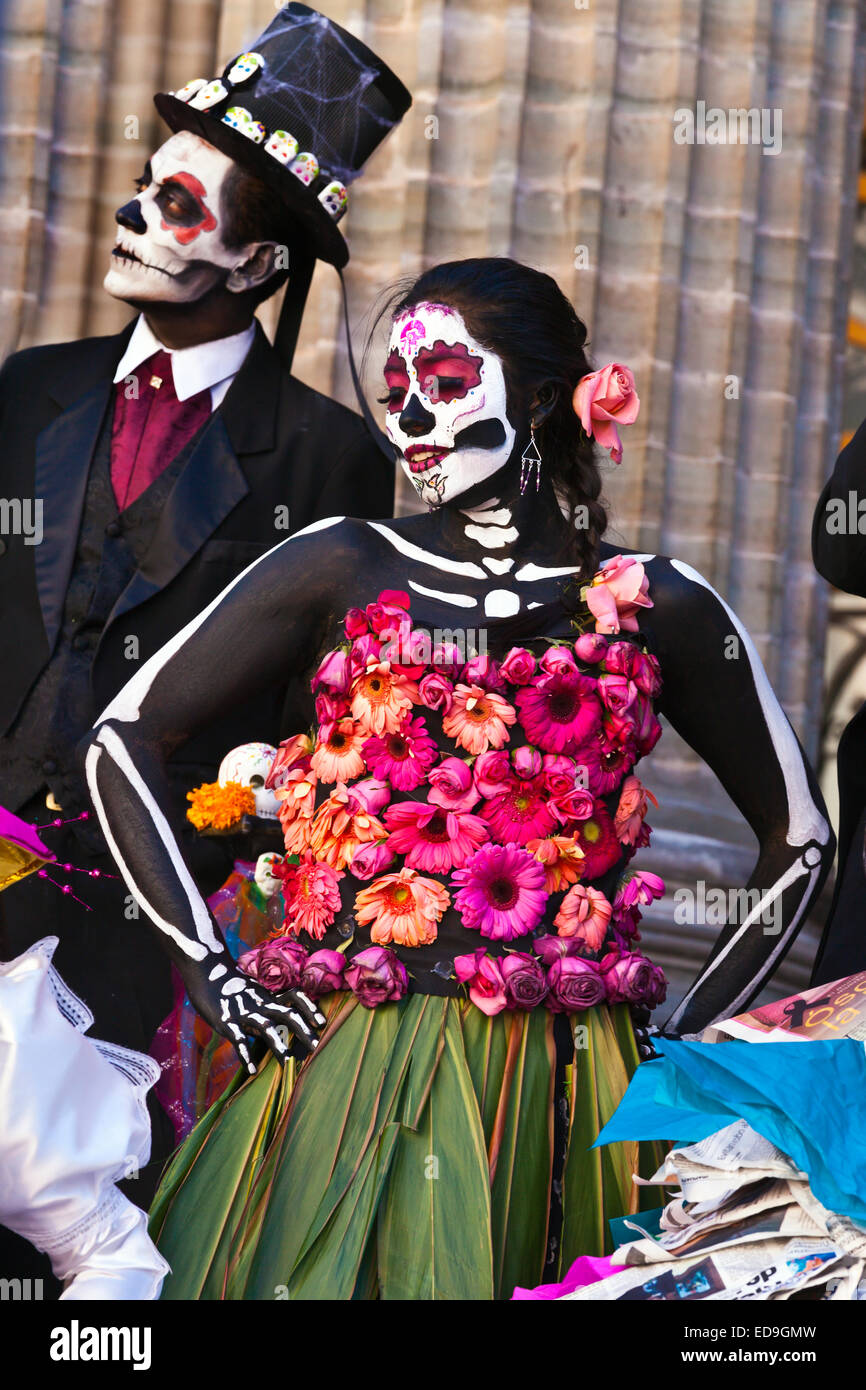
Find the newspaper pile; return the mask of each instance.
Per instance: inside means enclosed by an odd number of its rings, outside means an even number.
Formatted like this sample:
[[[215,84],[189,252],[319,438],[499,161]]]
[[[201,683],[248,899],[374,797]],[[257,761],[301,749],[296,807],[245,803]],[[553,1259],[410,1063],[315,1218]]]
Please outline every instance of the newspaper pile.
[[[741,1120],[688,1147],[672,1149],[658,1173],[642,1185],[677,1185],[681,1192],[663,1208],[659,1236],[648,1237],[636,1223],[626,1222],[639,1237],[618,1248],[613,1259],[626,1267],[603,1280],[563,1296],[575,1300],[785,1300],[810,1288],[810,1297],[838,1300],[866,1299],[866,1231],[845,1216],[826,1210],[811,1192],[808,1179],[785,1154]]]

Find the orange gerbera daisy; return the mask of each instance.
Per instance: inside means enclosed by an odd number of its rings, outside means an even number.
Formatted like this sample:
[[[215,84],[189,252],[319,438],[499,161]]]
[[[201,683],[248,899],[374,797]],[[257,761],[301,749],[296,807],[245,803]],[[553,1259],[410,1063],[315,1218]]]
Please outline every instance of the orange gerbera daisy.
[[[501,696],[485,689],[480,685],[459,683],[454,690],[451,708],[442,721],[445,734],[470,753],[476,755],[483,753],[490,747],[497,749],[502,747],[509,737],[507,727],[516,723],[516,712]]]
[[[366,766],[362,751],[364,738],[358,731],[353,719],[345,718],[322,726],[319,733],[319,740],[311,761],[312,768],[322,783],[347,782],[364,772]]]
[[[527,850],[545,867],[545,886],[548,893],[558,892],[579,880],[583,871],[584,854],[572,836],[553,836],[548,838],[531,840],[526,843]]]
[[[359,799],[353,796],[342,781],[319,807],[312,821],[310,845],[317,860],[323,860],[337,871],[347,868],[358,849],[366,843],[386,838],[388,832],[380,820],[365,809]]]
[[[288,854],[302,854],[309,847],[315,803],[317,779],[315,772],[295,768],[285,774],[282,786],[277,794],[279,799],[278,816],[283,829],[285,849]]]
[[[380,736],[397,732],[406,713],[420,698],[416,682],[392,673],[390,661],[369,662],[366,670],[354,680],[351,693],[351,708],[353,717],[357,720],[363,734]]]
[[[382,945],[392,942],[406,946],[420,946],[432,943],[437,938],[437,925],[451,901],[450,894],[441,883],[404,866],[398,873],[384,875],[376,879],[357,894],[354,908],[357,921],[362,925],[372,923],[371,940]]]

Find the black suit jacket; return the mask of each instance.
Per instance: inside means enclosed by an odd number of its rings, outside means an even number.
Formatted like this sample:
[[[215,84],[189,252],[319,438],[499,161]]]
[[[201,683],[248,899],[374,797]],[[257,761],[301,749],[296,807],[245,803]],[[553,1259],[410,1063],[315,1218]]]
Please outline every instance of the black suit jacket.
[[[176,482],[144,560],[116,602],[94,656],[91,679],[97,708],[102,708],[150,655],[212,600],[251,561],[287,536],[276,527],[277,509],[288,507],[290,532],[330,515],[387,516],[393,511],[394,474],[358,415],[306,386],[286,372],[259,326],[253,344],[219,409],[214,413]],[[40,545],[27,545],[22,535],[0,536],[0,736],[6,732],[55,647],[74,556],[89,468],[112,386],[113,373],[132,332],[132,324],[119,335],[24,350],[9,358],[0,372],[0,499],[42,499],[44,536]],[[285,693],[270,693],[260,705],[238,710],[229,723],[201,735],[185,760],[213,765],[235,744],[259,738],[273,740],[287,732],[278,726]],[[138,662],[128,660],[129,636],[138,638]]]

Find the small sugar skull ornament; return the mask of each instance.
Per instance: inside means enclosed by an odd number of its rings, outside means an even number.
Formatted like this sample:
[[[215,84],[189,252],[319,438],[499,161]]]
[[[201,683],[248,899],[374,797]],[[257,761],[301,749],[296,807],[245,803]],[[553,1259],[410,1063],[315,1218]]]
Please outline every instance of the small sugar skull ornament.
[[[300,152],[289,166],[290,171],[308,187],[319,174],[319,165],[315,155],[309,152]]]
[[[332,180],[318,195],[318,200],[332,218],[337,222],[347,208],[348,194],[344,185],[337,180]]]
[[[265,151],[284,165],[289,165],[298,153],[298,142],[291,134],[283,130],[277,130],[271,133],[264,146]]]
[[[282,884],[282,879],[275,875],[275,869],[284,862],[284,856],[274,852],[260,854],[257,860],[254,875],[254,881],[264,896],[270,898],[280,891]]]
[[[203,78],[191,79],[178,90],[171,94],[179,100],[185,102],[190,102],[192,98],[198,94],[207,84],[207,79]]]
[[[218,770],[218,783],[223,786],[230,782],[236,782],[251,789],[255,798],[256,815],[266,819],[277,820],[279,804],[273,792],[267,789],[264,785],[277,751],[273,745],[253,741],[231,750],[223,759]]]
[[[264,67],[264,60],[261,55],[255,52],[249,52],[238,56],[226,75],[226,79],[233,87],[244,82],[255,73]]]
[[[228,96],[228,90],[219,79],[215,79],[200,88],[188,103],[191,108],[204,111],[215,105]]]
[[[239,106],[233,106],[228,108],[222,118],[222,122],[237,130],[255,143],[262,143],[266,135],[266,130],[263,124],[255,119],[247,109]]]

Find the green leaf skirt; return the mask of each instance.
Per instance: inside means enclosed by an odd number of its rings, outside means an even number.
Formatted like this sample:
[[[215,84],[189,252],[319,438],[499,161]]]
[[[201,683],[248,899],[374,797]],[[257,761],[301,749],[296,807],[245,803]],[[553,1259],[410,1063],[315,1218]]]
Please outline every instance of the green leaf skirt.
[[[563,1208],[557,1267],[562,1274],[579,1255],[609,1252],[608,1219],[638,1210],[634,1171],[648,1175],[659,1161],[657,1146],[624,1143],[594,1150],[590,1147],[622,1096],[638,1059],[626,1005],[596,1007],[571,1019],[574,1047],[558,1085],[552,1014],[543,1008],[488,1017],[467,1001],[419,994],[368,1011],[346,992],[319,1001],[329,1020],[317,1052],[302,1063],[280,1066],[270,1055],[253,1078],[238,1075],[181,1146],[164,1174],[151,1214],[151,1234],[172,1268],[161,1297],[178,1300],[508,1299],[516,1285],[536,1286],[545,1268],[552,1183]],[[554,1107],[558,1104],[565,1157],[555,1166]]]

